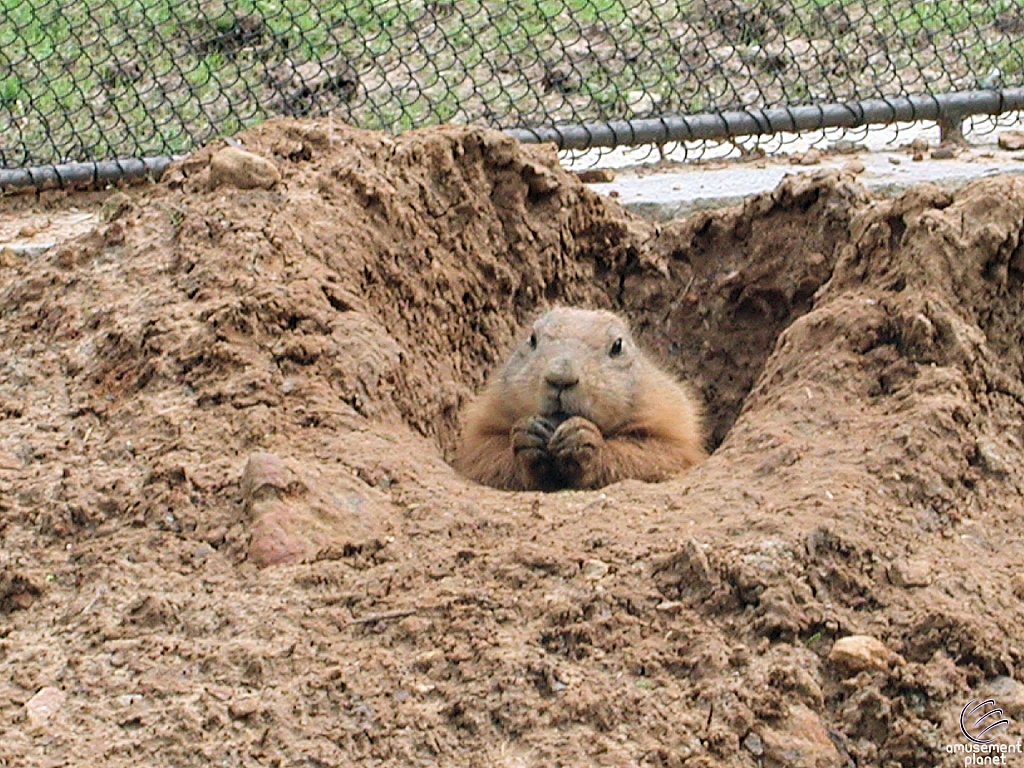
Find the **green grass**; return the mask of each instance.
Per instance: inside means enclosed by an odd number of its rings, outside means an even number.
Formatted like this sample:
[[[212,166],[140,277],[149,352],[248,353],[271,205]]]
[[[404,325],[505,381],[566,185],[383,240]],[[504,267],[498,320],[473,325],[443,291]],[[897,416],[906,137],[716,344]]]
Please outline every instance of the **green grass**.
[[[448,120],[475,120],[506,126],[643,116],[629,112],[637,92],[658,96],[662,110],[680,112],[897,95],[900,81],[915,92],[972,89],[976,78],[996,66],[1016,80],[1024,70],[1024,46],[1011,20],[1024,17],[1024,0],[935,0],[742,0],[721,4],[679,0],[153,0],[0,0],[0,153],[20,158],[19,146],[31,148],[31,163],[183,152],[214,137],[239,130],[283,109],[281,91],[301,101],[301,64],[323,60],[334,74],[352,68],[361,82],[354,94],[321,93],[321,108],[361,126],[395,131]],[[885,45],[901,71],[879,63]]]

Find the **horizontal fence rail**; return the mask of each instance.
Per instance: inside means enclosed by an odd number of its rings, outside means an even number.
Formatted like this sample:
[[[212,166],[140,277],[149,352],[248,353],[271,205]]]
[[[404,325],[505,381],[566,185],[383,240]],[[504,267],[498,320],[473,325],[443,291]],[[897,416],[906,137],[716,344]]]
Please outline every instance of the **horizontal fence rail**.
[[[926,120],[939,122],[947,133],[958,134],[963,118],[978,115],[996,115],[1024,109],[1024,87],[994,91],[975,91],[927,96],[899,97],[841,104],[827,104],[755,110],[731,111],[716,114],[613,121],[585,125],[511,130],[506,132],[524,142],[553,142],[561,149],[569,150],[689,141],[712,140],[787,132],[813,131],[828,128],[849,128]]]
[[[962,120],[975,115],[997,115],[1024,109],[1024,87],[994,91],[976,91],[928,96],[870,100],[861,102],[760,110],[735,111],[712,114],[522,129],[507,129],[505,133],[525,143],[552,143],[562,150],[580,150],[689,141],[700,141],[818,130],[829,128],[849,128],[926,120],[938,122],[947,133],[958,134]],[[121,179],[158,178],[174,158],[162,157],[64,165],[0,171],[0,189],[39,188],[80,184],[95,186]]]

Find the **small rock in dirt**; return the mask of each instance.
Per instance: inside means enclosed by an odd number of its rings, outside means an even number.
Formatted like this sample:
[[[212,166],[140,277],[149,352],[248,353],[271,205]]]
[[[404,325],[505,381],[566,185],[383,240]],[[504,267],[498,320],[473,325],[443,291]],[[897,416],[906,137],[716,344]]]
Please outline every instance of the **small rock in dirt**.
[[[828,658],[830,662],[846,669],[853,674],[870,669],[887,670],[891,664],[902,662],[901,658],[877,639],[871,636],[863,635],[851,635],[838,640],[834,643]]]
[[[544,196],[552,193],[559,188],[560,183],[554,173],[549,169],[537,163],[527,163],[522,170],[523,177],[527,184],[531,195],[536,196]]]
[[[35,227],[31,225],[23,225],[18,231],[18,237],[26,238],[30,238],[34,237],[38,234],[39,230]]]
[[[847,172],[855,175],[863,173],[866,168],[865,164],[859,160],[852,160],[843,166],[843,170]]]
[[[9,600],[12,610],[17,609],[24,610],[30,608],[35,601],[36,597],[31,592],[20,592],[9,596]]]
[[[584,183],[606,183],[614,181],[616,175],[614,170],[610,169],[592,169],[578,172],[576,174],[580,181]]]
[[[896,156],[891,155],[887,158],[889,163],[895,165],[902,165],[902,159]]]
[[[912,158],[913,161],[918,162],[923,161],[924,157],[923,152],[918,151],[913,153]]]
[[[831,149],[838,154],[851,154],[857,151],[859,147],[855,142],[847,139],[841,139],[836,141],[831,145]]]
[[[922,137],[917,137],[911,141],[910,148],[916,152],[921,152],[925,151],[929,148],[929,144],[928,140]]]
[[[432,623],[429,619],[420,616],[412,615],[404,618],[397,623],[397,627],[405,634],[411,637],[424,634],[430,630]]]
[[[888,580],[895,586],[905,588],[928,586],[931,582],[931,568],[928,562],[924,560],[909,560],[894,562],[888,569]]]
[[[231,717],[237,720],[244,719],[256,713],[259,708],[259,697],[255,696],[243,696],[231,702],[228,707],[228,711]]]
[[[812,149],[805,152],[800,161],[800,165],[815,165],[820,163],[822,159],[822,154],[820,150]]]
[[[598,580],[604,577],[609,571],[609,565],[598,559],[589,559],[583,564],[582,572],[585,579],[592,580]]]
[[[794,704],[789,707],[789,716],[771,728],[765,727],[760,735],[763,746],[763,765],[772,768],[817,768],[821,766],[837,766],[842,764],[842,760],[820,718],[814,711],[802,704]]]
[[[755,732],[750,732],[744,739],[742,743],[745,748],[755,756],[760,757],[764,752],[763,740]]]
[[[379,546],[382,522],[387,518],[387,508],[381,499],[359,481],[344,475],[335,476],[332,480],[313,479],[313,473],[297,461],[286,462],[275,454],[255,453],[250,456],[243,474],[241,486],[245,507],[251,518],[252,536],[247,556],[260,567],[306,560],[322,553],[359,550],[363,546]]]
[[[210,163],[210,184],[211,188],[226,184],[242,189],[269,189],[281,180],[281,175],[276,166],[270,161],[253,153],[234,147],[225,147],[212,156]]]
[[[1003,131],[998,137],[997,141],[1000,148],[1007,150],[1014,151],[1024,149],[1024,132],[1018,131]]]
[[[289,489],[297,490],[298,479],[294,474],[277,455],[269,453],[254,453],[249,457],[244,471],[241,485],[243,494],[248,504],[267,498],[275,498]]]
[[[219,526],[212,529],[206,534],[205,541],[212,547],[217,548],[221,546],[224,542],[228,532],[226,526]]]
[[[704,600],[712,594],[718,584],[718,578],[700,544],[695,539],[688,539],[676,553],[654,564],[652,574],[659,590],[669,598]]]
[[[999,475],[1005,475],[1009,473],[1009,465],[1004,456],[1002,451],[994,441],[987,437],[977,438],[976,445],[977,455],[985,469],[994,474]]]
[[[32,726],[37,727],[44,725],[60,708],[67,698],[67,694],[61,689],[51,686],[45,686],[25,704],[27,717]]]
[[[951,147],[940,147],[931,151],[930,155],[932,159],[953,159],[955,156],[955,150]]]
[[[22,463],[17,457],[12,454],[6,452],[0,451],[0,470],[18,470],[22,468]]]

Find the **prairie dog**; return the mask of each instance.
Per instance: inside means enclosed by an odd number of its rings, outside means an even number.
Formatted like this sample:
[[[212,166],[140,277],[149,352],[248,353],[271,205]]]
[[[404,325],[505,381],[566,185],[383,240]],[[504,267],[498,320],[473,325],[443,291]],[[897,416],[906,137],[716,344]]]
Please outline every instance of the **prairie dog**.
[[[649,360],[634,343],[626,321],[609,311],[561,307],[553,309],[538,318],[476,401],[464,412],[462,436],[453,465],[464,476],[499,489],[522,490],[594,489],[627,478],[659,482],[705,458],[701,411],[683,386]]]

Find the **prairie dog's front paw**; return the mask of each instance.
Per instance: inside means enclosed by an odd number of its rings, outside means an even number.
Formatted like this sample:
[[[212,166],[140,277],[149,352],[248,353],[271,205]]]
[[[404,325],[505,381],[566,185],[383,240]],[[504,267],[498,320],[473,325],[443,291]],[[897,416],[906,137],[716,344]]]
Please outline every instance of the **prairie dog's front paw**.
[[[574,416],[561,423],[548,440],[547,449],[561,471],[570,482],[570,487],[587,487],[597,455],[604,444],[604,439],[598,427],[592,422],[582,417]]]
[[[513,425],[510,436],[513,453],[520,468],[531,474],[536,473],[541,466],[550,463],[551,459],[548,449],[548,442],[555,430],[555,424],[544,416],[531,416],[520,420]]]

